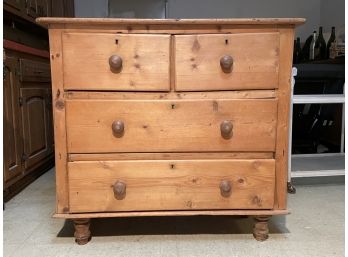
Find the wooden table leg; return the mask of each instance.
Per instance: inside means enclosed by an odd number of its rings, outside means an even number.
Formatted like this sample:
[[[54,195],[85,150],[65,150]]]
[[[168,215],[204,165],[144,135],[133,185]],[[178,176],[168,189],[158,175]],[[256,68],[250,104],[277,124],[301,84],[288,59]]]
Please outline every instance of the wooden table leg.
[[[256,240],[260,241],[264,241],[269,238],[268,220],[269,220],[271,216],[255,216],[254,219],[255,221],[253,231],[253,235]]]
[[[82,245],[86,244],[90,241],[91,237],[91,233],[89,228],[90,226],[90,219],[73,219],[75,230],[74,236],[75,238],[75,242],[80,245]]]

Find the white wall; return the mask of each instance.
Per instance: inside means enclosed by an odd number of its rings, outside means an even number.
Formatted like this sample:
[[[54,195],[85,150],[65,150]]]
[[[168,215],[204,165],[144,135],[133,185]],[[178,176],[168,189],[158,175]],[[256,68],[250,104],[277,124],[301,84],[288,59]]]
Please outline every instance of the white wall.
[[[324,28],[322,29],[326,29],[329,30],[332,26],[339,27],[344,27],[344,23],[345,21],[344,17],[345,11],[344,6],[345,8],[344,1],[342,0],[321,0],[321,7],[320,18],[321,24]]]
[[[325,38],[329,38],[329,36],[331,32],[331,27],[334,26],[336,27],[336,37],[339,41],[344,40],[343,33],[344,35],[345,19],[345,5],[344,0],[321,0],[320,25],[323,26],[324,34]]]
[[[75,14],[76,17],[91,17],[95,18],[102,17],[107,17],[108,15],[108,0],[74,0],[74,4]]]
[[[310,35],[314,28],[318,26],[320,22],[320,0],[169,0],[168,15],[171,18],[246,18],[254,17],[258,18],[277,17],[297,17],[306,18],[307,20],[306,24],[297,29],[297,33],[301,38],[302,41]]]
[[[344,0],[168,0],[168,18],[241,18],[256,17],[260,18],[265,17],[300,17],[308,19],[306,24],[297,28],[296,34],[301,37],[302,43],[311,34],[313,30],[317,30],[320,25],[324,26],[324,32],[329,33],[331,26],[339,27],[344,25]],[[108,17],[108,0],[75,0],[75,15],[78,17]],[[136,1],[147,8],[134,8],[135,17],[144,18],[152,17],[149,8],[152,4],[157,9],[159,0]],[[111,0],[111,13],[117,14],[128,10],[130,14],[134,0],[127,3],[127,0]]]
[[[165,18],[165,0],[148,0],[144,1],[134,0],[113,0],[109,2],[109,17],[117,17],[132,18],[136,17],[149,18]]]

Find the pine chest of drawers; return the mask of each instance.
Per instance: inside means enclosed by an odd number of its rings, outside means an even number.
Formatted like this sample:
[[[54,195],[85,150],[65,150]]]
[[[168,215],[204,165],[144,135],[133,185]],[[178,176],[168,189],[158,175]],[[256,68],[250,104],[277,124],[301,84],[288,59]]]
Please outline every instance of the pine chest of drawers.
[[[289,102],[294,29],[296,25],[303,23],[304,19],[232,19],[210,20],[168,20],[39,18],[38,22],[49,26],[51,65],[53,89],[56,171],[56,212],[54,216],[74,220],[76,241],[80,244],[87,243],[90,238],[89,223],[91,218],[134,216],[217,215],[251,215],[255,217],[254,235],[257,240],[265,240],[268,236],[267,222],[270,216],[288,213],[286,202]]]

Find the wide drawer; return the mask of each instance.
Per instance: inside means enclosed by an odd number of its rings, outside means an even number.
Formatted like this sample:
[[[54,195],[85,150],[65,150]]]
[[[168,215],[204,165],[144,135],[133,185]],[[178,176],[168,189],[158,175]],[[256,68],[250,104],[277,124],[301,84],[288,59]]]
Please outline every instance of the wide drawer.
[[[65,89],[84,90],[115,90],[138,91],[168,91],[170,86],[169,76],[170,44],[170,35],[154,35],[134,34],[130,35],[99,33],[64,33],[62,37],[63,45],[63,53],[64,85]]]
[[[92,161],[72,162],[68,163],[69,183],[69,198],[70,212],[134,211],[155,210],[219,209],[273,209],[274,199],[275,175],[275,162],[271,159],[255,159],[253,160],[187,160],[127,161]]]
[[[273,89],[278,87],[279,51],[279,33],[251,33],[227,34],[175,35],[175,88],[179,91],[228,90],[235,89]]]
[[[75,100],[66,100],[66,113],[67,145],[69,153],[142,152],[186,152],[219,151],[275,151],[277,106],[277,99],[257,99],[247,100],[243,99],[185,100],[101,100],[94,99],[86,100]]]

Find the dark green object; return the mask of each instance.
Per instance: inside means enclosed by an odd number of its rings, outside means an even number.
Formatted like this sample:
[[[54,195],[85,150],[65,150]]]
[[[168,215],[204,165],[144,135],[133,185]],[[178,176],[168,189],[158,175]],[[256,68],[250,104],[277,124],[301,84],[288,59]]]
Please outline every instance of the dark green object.
[[[331,32],[331,34],[327,44],[326,54],[326,58],[328,59],[330,55],[330,48],[332,44],[336,39],[335,34],[335,27],[332,27]]]
[[[321,27],[319,27],[319,33],[318,38],[317,38],[315,47],[317,52],[316,51],[315,59],[322,60],[322,59],[326,59],[326,43],[323,36],[323,31],[322,33],[323,28]]]

